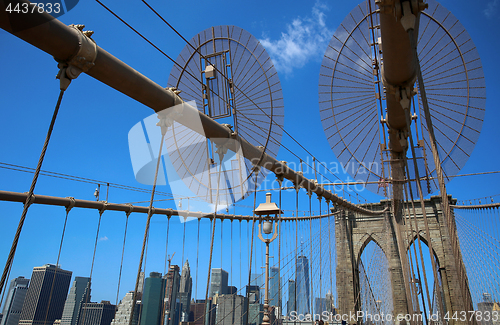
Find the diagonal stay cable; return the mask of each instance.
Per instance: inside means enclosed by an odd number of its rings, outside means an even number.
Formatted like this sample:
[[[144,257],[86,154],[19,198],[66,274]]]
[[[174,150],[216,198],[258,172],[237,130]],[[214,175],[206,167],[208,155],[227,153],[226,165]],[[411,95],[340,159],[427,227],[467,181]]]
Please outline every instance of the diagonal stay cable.
[[[19,223],[16,232],[5,266],[0,282],[0,292],[2,292],[3,287],[7,279],[7,277],[10,272],[17,247],[20,236],[26,217],[29,208],[34,200],[34,192],[48,146],[63,96],[66,89],[61,85],[60,93],[53,114],[45,140],[31,184],[23,209]]]

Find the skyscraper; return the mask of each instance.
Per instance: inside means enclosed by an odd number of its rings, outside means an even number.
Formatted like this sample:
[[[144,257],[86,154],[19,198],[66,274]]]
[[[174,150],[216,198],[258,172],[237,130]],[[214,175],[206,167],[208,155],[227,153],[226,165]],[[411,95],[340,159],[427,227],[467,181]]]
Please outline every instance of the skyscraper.
[[[263,315],[263,306],[260,302],[260,287],[256,285],[251,285],[246,287],[246,295],[249,301],[248,308],[248,325],[259,325],[262,323]]]
[[[131,312],[134,292],[132,291],[126,294],[125,297],[121,300],[119,304],[113,320],[112,319],[111,325],[129,325],[129,323]],[[142,301],[137,301],[135,305],[132,321],[132,325],[138,325],[139,313],[142,305]]]
[[[310,292],[309,269],[309,264],[308,260],[306,256],[303,255],[298,257],[297,261],[296,272],[296,310],[298,314],[308,314],[311,312],[310,307]]]
[[[149,277],[145,279],[144,291],[142,299],[142,303],[141,324],[150,325],[156,325],[160,323],[162,311],[164,291],[163,286],[164,283],[160,273],[155,272],[151,272]]]
[[[289,280],[288,283],[288,296],[287,309],[287,313],[289,316],[292,311],[296,311],[296,284],[294,280]]]
[[[205,301],[203,300],[197,300],[195,301],[190,303],[190,317],[189,324],[187,325],[205,325]]]
[[[101,301],[101,303],[93,302],[83,303],[81,309],[81,315],[82,315],[79,319],[78,325],[109,325],[114,317],[115,311],[116,306],[111,304],[109,301]]]
[[[326,295],[327,302],[326,309],[327,312],[335,314],[335,311],[334,298],[333,294],[329,291]]]
[[[3,317],[0,321],[0,325],[16,325],[18,324],[23,305],[28,288],[29,280],[21,276],[12,280],[8,289],[3,311]]]
[[[219,296],[217,303],[216,320],[216,325],[242,325],[246,324],[247,318],[248,313],[246,308],[247,304],[247,298],[239,295],[223,294]]]
[[[214,297],[216,293],[217,294],[219,295],[226,294],[228,291],[228,273],[222,269],[220,268],[214,268],[213,270],[212,268],[211,280],[210,293],[210,297]]]
[[[82,303],[90,302],[90,278],[86,277],[75,277],[64,306],[63,312],[62,314],[61,325],[74,325],[78,324],[78,317],[80,314]]]
[[[165,300],[164,313],[164,318],[163,325],[177,325],[179,322],[181,310],[180,309],[179,293],[180,283],[179,266],[175,265],[171,265],[169,270],[167,274],[164,276],[165,280],[165,292],[164,296]]]
[[[320,314],[320,315],[325,311],[329,312],[328,311],[327,309],[328,307],[328,302],[329,302],[327,298],[317,297],[314,300],[314,314]]]
[[[250,285],[255,286],[259,286],[260,288],[261,293],[260,296],[260,303],[263,303],[264,301],[264,276],[263,274],[255,273],[251,273],[251,280]]]
[[[187,259],[182,269],[179,288],[179,300],[181,308],[181,312],[180,319],[181,322],[189,322],[190,307],[190,303],[192,290],[192,278],[190,274],[190,269],[189,264]]]
[[[477,306],[477,310],[482,313],[482,315],[490,314],[491,315],[495,304],[494,303],[492,297],[490,293],[483,293],[483,301],[478,303]],[[490,317],[488,320],[484,319],[480,320],[481,325],[493,325],[493,318]]]
[[[20,318],[19,325],[33,325],[52,324],[57,319],[61,319],[64,306],[72,276],[72,272],[62,269],[51,264],[47,264],[40,267],[34,267],[30,284],[27,291]]]
[[[269,294],[269,305],[272,306],[277,306],[281,308],[280,285],[280,269],[277,267],[270,267]]]

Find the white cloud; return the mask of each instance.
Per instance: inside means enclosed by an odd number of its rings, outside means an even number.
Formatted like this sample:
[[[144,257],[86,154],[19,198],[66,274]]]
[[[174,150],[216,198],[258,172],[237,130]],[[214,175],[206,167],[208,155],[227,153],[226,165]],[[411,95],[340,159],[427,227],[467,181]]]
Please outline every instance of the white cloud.
[[[487,3],[487,8],[483,10],[484,15],[488,18],[492,18],[496,13],[499,2],[498,0],[494,0]]]
[[[109,238],[106,236],[102,236],[104,237],[100,237],[98,240],[99,242],[102,241],[107,241]]]
[[[267,37],[259,41],[266,49],[270,55],[277,70],[286,74],[291,73],[294,68],[302,68],[310,59],[321,59],[326,47],[332,36],[333,32],[326,27],[325,20],[326,16],[324,12],[328,10],[327,6],[317,1],[312,9],[311,15],[295,18],[291,23],[286,25],[286,32],[281,32],[281,38],[277,40],[272,40]]]

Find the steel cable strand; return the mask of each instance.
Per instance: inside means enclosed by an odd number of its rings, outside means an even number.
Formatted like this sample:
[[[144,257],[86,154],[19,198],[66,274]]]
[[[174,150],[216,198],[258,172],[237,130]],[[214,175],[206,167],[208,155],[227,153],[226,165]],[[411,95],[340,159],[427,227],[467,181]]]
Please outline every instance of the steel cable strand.
[[[490,287],[486,283],[487,278],[484,277],[481,271],[478,267],[476,256],[474,248],[475,243],[471,243],[471,239],[468,235],[464,235],[461,240],[464,250],[464,254],[465,260],[470,267],[468,269],[468,274],[472,273],[471,280],[472,278],[472,294],[477,298],[473,298],[473,301],[479,302],[481,292],[484,292],[485,288]],[[474,285],[474,283],[478,283],[478,286]]]
[[[123,264],[124,255],[126,239],[127,231],[128,227],[128,223],[129,217],[132,211],[132,208],[130,211],[126,213],[126,221],[125,226],[123,243],[122,250],[120,266],[118,282],[117,289],[116,303],[114,304],[118,306],[119,293],[120,289],[121,280]]]
[[[144,235],[139,264],[136,280],[131,310],[130,314],[129,325],[132,325],[133,320],[133,316],[135,308],[137,295],[144,257],[145,251],[146,246],[149,235],[149,230],[151,218],[154,212],[153,203],[157,181],[158,173],[162,155],[162,151],[164,144],[165,136],[166,132],[166,128],[162,126],[161,134],[162,134],[157,162],[156,167],[153,186],[151,192],[151,196],[148,211],[148,215]]]
[[[209,259],[208,268],[208,272],[206,289],[205,302],[204,311],[207,312],[208,300],[210,282],[211,270],[211,266],[213,254],[213,248],[215,233],[216,224],[216,220],[215,216],[217,212],[217,210],[219,199],[220,178],[222,167],[222,154],[219,157],[219,169],[217,181],[217,185],[216,198],[214,213],[213,217],[213,221],[211,233],[211,239]],[[208,313],[210,314],[212,311],[211,309]],[[222,228],[222,220],[221,222],[221,230]]]
[[[99,240],[100,227],[101,225],[102,215],[106,208],[106,203],[104,203],[102,208],[99,212],[99,216],[96,234],[93,252],[92,260],[89,278],[89,281],[87,285],[88,291],[86,291],[85,304],[85,305],[88,304],[90,297],[90,290],[93,274],[97,245]],[[83,312],[82,323],[83,324],[85,324],[85,320],[87,309]]]
[[[486,242],[477,240],[477,244],[483,247],[484,248],[488,248],[491,250],[485,249],[482,250],[482,251],[484,255],[491,256],[490,260],[494,265],[500,269],[500,261],[498,257],[499,254],[494,255],[490,250],[496,251],[494,250],[496,249],[491,249],[491,246]],[[459,225],[463,225],[462,226],[463,231],[466,231],[468,235],[474,236],[473,238],[479,239],[480,238],[487,238],[487,237],[483,235],[478,231],[473,228],[472,227],[468,222],[464,221],[459,218],[457,218],[459,221]]]
[[[408,183],[404,185],[406,201],[411,202],[412,212],[410,212],[410,208],[407,202],[408,219],[410,225],[410,229],[412,236],[408,244],[411,245],[412,243],[415,259],[417,272],[420,283],[420,288],[422,289],[420,268],[416,247],[415,240],[412,235],[415,234],[419,249],[421,264],[422,262],[422,272],[424,276],[424,281],[428,303],[431,303],[428,284],[423,257],[422,251],[421,244],[420,232],[418,228],[418,224],[411,185]],[[423,290],[421,290],[422,307],[424,311],[424,317],[427,324],[428,322],[428,314],[425,313],[426,307],[425,299]],[[416,230],[414,230],[412,220],[412,216],[415,223]],[[419,300],[417,296],[417,308],[421,308],[418,304]],[[408,190],[409,188],[410,196],[408,196]],[[431,306],[428,307],[431,308]]]
[[[433,255],[434,250],[432,244],[427,216],[426,212],[423,192],[421,187],[420,178],[416,180],[417,189],[419,197],[422,213],[424,221],[424,225],[427,238],[427,243],[429,250],[429,254],[433,271],[434,278],[434,282],[437,283],[438,279],[437,267]],[[417,164],[414,144],[413,139],[411,132],[409,133],[410,145],[411,149],[415,175],[417,179],[418,178],[419,170]],[[438,289],[437,293],[438,299],[438,305],[440,309],[441,316],[444,316],[443,312],[445,311],[442,301],[441,293]],[[405,109],[406,124],[411,127],[411,120],[408,109]],[[409,169],[406,157],[405,157],[404,161],[406,172],[409,177],[410,174]],[[419,232],[416,218],[415,216],[415,222],[417,231]],[[410,194],[413,196],[412,190],[410,186]],[[448,199],[446,196],[446,200]]]
[[[470,256],[475,261],[469,264],[474,265],[481,265],[487,269],[491,275],[494,275],[495,273],[500,267],[490,259],[488,260],[492,263],[485,262],[486,258],[483,254],[488,250],[480,249],[477,253],[475,248],[480,248],[481,248],[482,244],[477,238],[474,233],[465,227],[461,228],[466,232],[465,236],[461,237],[470,238],[471,245],[465,250],[471,252]],[[485,276],[478,276],[478,278],[483,279],[489,284],[488,289],[491,291],[495,291],[498,297],[498,292],[495,288],[494,283],[491,277]],[[493,266],[490,264],[496,264]],[[480,274],[480,272],[477,273]]]
[[[412,241],[412,238],[410,238],[413,234],[413,227],[411,227],[410,213],[408,204],[409,200],[408,196],[407,187],[409,180],[403,184],[404,193],[406,202],[406,209],[403,204],[403,208],[402,209],[404,214],[403,217],[403,223],[406,235],[405,247],[405,251],[408,261],[410,262],[408,271],[411,279],[415,279],[415,274],[412,255],[411,248],[410,250],[409,246]],[[416,305],[416,309],[420,310],[419,302],[418,300],[418,296],[415,285],[411,285],[411,295],[410,293],[412,299],[411,303],[414,310],[413,306]],[[410,223],[410,229],[408,229],[408,220]],[[416,261],[418,262],[416,255],[415,256]],[[412,322],[414,321],[412,318]]]
[[[448,201],[448,197],[445,185],[442,167],[441,164],[437,147],[437,142],[435,136],[428,104],[425,87],[423,81],[422,73],[418,57],[415,33],[414,29],[409,29],[408,34],[410,39],[410,43],[413,50],[414,58],[414,62],[416,62],[417,79],[424,110],[428,133],[430,140],[430,145],[432,152],[441,195],[443,209],[444,219],[451,235],[455,235],[455,230],[456,228]],[[470,294],[468,294],[465,285],[468,282],[464,267],[459,261],[461,253],[457,245],[456,240],[452,240],[451,244],[456,255],[456,266],[459,271],[460,290],[464,299],[464,310],[473,308],[472,303],[470,300]],[[438,292],[438,296],[440,296],[440,292]]]
[[[34,199],[34,192],[40,172],[46,153],[53,130],[65,89],[61,89],[59,95],[52,117],[44,143],[37,165],[27,197],[23,207],[23,210],[21,216],[13,241],[5,266],[2,276],[0,280],[0,292],[2,291],[8,275],[10,272],[20,236],[26,217],[29,208]]]
[[[56,264],[56,267],[54,272],[54,276],[52,281],[51,288],[50,292],[44,320],[44,325],[46,324],[53,293],[57,272],[59,266],[59,262],[63,244],[67,223],[68,217],[70,211],[74,205],[74,198],[72,198],[72,204],[69,205],[66,209],[65,219],[60,242]]]

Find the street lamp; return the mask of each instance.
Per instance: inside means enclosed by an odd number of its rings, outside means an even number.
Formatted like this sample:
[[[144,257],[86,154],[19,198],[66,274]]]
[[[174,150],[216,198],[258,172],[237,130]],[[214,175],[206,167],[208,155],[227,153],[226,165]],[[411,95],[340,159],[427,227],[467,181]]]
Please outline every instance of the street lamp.
[[[265,278],[265,290],[264,313],[262,325],[270,325],[269,308],[269,244],[278,237],[278,228],[277,215],[283,213],[277,205],[271,202],[271,193],[266,193],[266,202],[260,204],[254,212],[257,215],[262,216],[258,226],[259,228],[258,238],[266,244],[266,255]],[[273,234],[273,220],[275,221],[274,228],[274,233],[271,238],[263,238],[262,232],[267,235]]]

